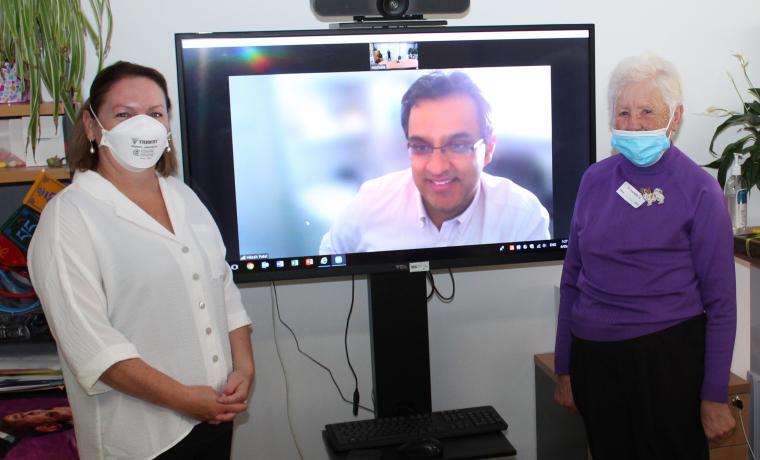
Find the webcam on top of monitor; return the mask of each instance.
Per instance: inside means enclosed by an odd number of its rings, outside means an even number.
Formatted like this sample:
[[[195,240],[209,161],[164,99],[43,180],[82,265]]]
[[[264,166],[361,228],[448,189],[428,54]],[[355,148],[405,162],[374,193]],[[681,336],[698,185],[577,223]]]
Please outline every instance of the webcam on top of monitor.
[[[378,11],[383,17],[390,18],[400,18],[404,16],[409,7],[409,0],[377,0],[377,7]]]
[[[470,0],[312,0],[313,10],[317,15],[327,17],[342,17],[351,16],[356,21],[401,20],[421,20],[426,14],[440,15],[465,13],[468,9],[470,4]]]

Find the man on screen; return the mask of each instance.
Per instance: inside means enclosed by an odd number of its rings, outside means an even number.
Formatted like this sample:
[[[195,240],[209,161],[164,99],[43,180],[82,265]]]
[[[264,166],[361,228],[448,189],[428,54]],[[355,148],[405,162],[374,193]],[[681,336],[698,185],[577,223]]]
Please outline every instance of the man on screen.
[[[407,138],[411,167],[366,181],[348,206],[338,217],[321,241],[319,254],[336,254],[416,248],[423,248],[549,239],[549,215],[535,195],[507,179],[486,174],[482,169],[491,162],[495,147],[490,107],[478,88],[466,74],[434,72],[416,80],[402,98],[401,123]]]

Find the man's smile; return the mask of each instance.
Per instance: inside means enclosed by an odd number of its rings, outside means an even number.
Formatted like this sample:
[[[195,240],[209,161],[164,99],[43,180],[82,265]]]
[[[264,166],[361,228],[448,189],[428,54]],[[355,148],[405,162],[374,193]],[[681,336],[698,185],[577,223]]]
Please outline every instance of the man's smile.
[[[450,178],[434,179],[426,179],[427,186],[433,191],[438,192],[443,192],[448,191],[459,181],[455,176]]]

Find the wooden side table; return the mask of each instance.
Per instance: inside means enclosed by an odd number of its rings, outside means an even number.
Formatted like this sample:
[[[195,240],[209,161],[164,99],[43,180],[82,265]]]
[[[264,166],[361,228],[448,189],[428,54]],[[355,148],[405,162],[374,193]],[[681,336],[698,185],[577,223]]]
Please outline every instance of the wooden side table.
[[[557,378],[554,371],[554,353],[546,353],[534,355],[536,394],[536,416],[537,460],[589,460],[584,427],[580,416],[569,412],[553,403],[553,393]],[[710,443],[710,460],[747,460],[748,449],[738,418],[736,430],[732,436],[717,443]],[[750,385],[746,380],[731,373],[729,385],[729,399],[738,398],[743,402],[742,416],[747,435],[751,435],[749,431]],[[738,417],[738,409],[732,408],[733,416]]]

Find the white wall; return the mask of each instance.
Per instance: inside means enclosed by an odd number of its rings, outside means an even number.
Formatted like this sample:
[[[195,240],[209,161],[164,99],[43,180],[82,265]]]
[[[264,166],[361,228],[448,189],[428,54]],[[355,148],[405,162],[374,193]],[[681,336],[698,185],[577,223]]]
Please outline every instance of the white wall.
[[[754,0],[605,2],[588,0],[536,0],[529,2],[506,2],[502,0],[473,0],[469,15],[452,23],[459,25],[577,23],[596,23],[597,123],[597,145],[600,158],[607,156],[609,141],[606,106],[606,78],[619,58],[650,49],[672,60],[683,74],[687,115],[677,144],[701,164],[711,160],[706,148],[717,120],[696,115],[710,105],[738,108],[737,99],[724,73],[739,70],[730,54],[739,50],[749,58],[756,80],[760,82],[760,10]],[[559,262],[498,269],[456,271],[457,295],[453,304],[430,303],[430,335],[434,409],[489,403],[494,405],[510,422],[508,436],[518,450],[520,459],[535,459],[535,429],[532,354],[552,350],[554,329],[554,289],[562,270]],[[173,33],[190,32],[322,28],[328,26],[314,18],[307,0],[252,1],[146,0],[113,0],[115,29],[109,63],[122,58],[160,69],[168,78],[173,101],[178,100]],[[249,416],[240,421],[235,435],[234,458],[283,459],[296,457],[285,416],[283,377],[273,348],[270,292],[266,286],[253,286],[243,289],[245,303],[256,324],[254,339],[258,374]],[[290,283],[279,287],[282,314],[297,331],[303,346],[334,369],[345,392],[351,394],[351,379],[343,359],[342,336],[350,289],[350,279],[333,279],[327,281]],[[290,383],[294,427],[307,459],[326,458],[319,431],[325,423],[350,419],[350,407],[339,402],[327,376],[296,353],[286,330],[277,330]],[[357,312],[352,321],[351,352],[365,400],[369,394],[370,369],[365,279],[357,282]],[[740,325],[733,370],[743,375],[749,365],[748,291],[749,273],[746,264],[738,263],[737,268]],[[760,200],[756,191],[751,199],[750,222],[760,223]],[[95,60],[90,56],[87,87],[93,77]],[[444,291],[448,286],[447,276],[437,275]],[[173,131],[179,133],[178,118],[174,118]]]

